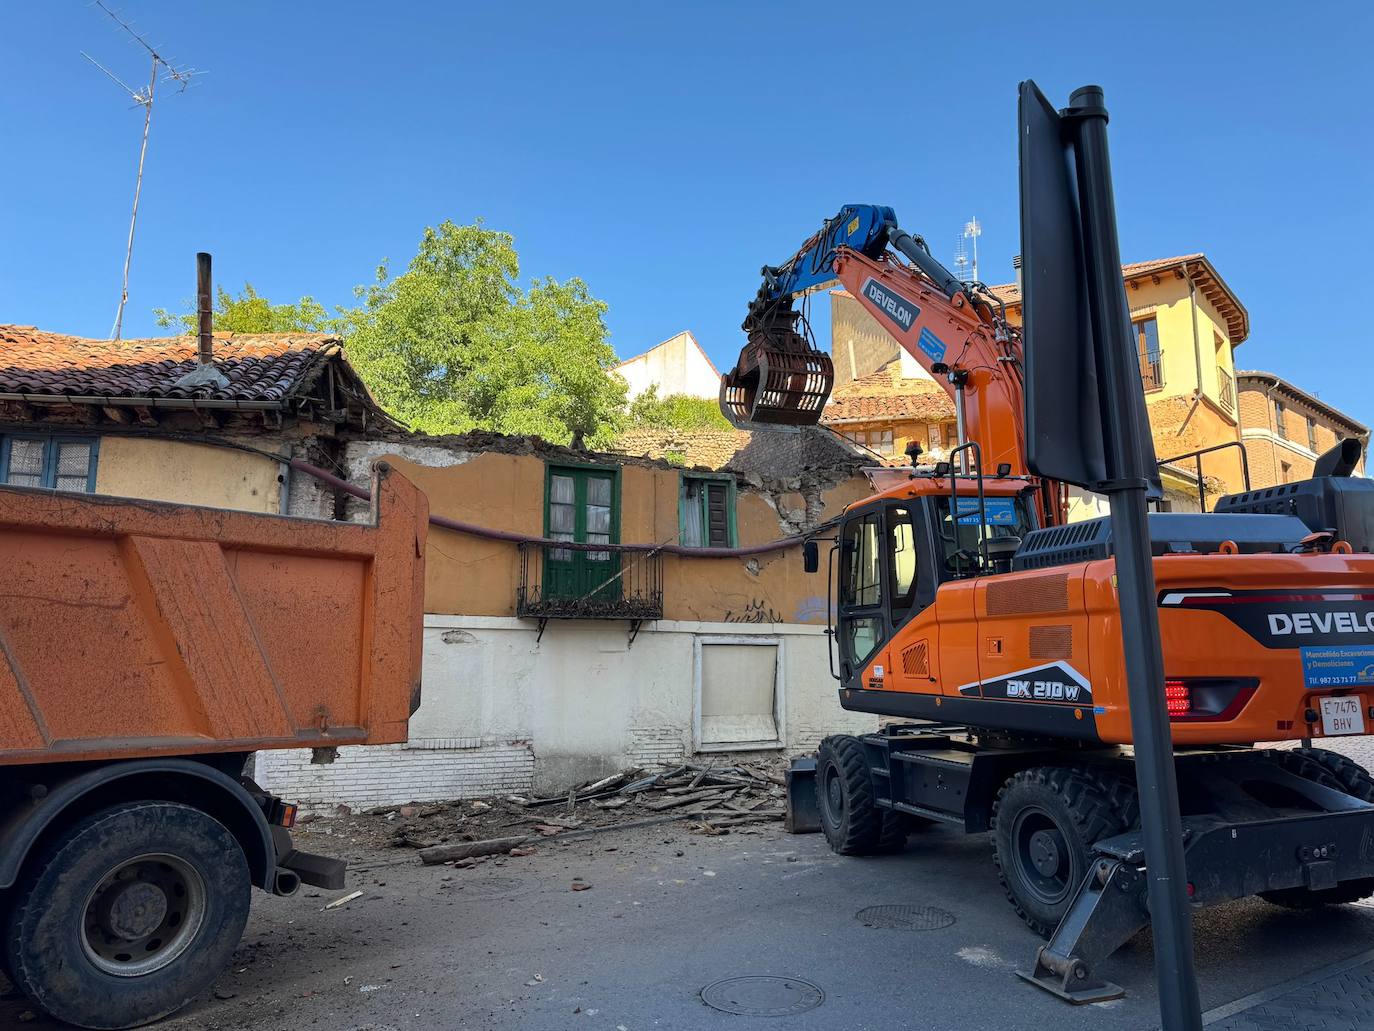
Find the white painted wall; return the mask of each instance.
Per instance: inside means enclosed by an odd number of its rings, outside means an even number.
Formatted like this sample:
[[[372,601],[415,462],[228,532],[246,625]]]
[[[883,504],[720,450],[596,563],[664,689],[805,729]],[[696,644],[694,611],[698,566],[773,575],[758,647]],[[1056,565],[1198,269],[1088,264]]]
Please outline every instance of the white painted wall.
[[[629,385],[628,398],[632,400],[656,383],[660,397],[672,394],[682,394],[710,399],[719,398],[720,376],[691,333],[684,331],[648,351],[617,366],[614,371],[623,376]]]
[[[540,642],[533,622],[513,617],[426,616],[422,704],[412,720],[408,745],[341,748],[334,763],[313,766],[308,749],[259,753],[256,778],[268,789],[310,808],[345,802],[354,808],[522,791],[550,794],[630,766],[669,762],[696,752],[698,642],[760,637],[780,640],[781,744],[773,753],[792,754],[811,751],[829,733],[869,733],[877,728],[876,716],[844,712],[838,704],[837,683],[829,676],[823,627],[801,624],[745,624],[659,621],[645,625],[631,647],[625,621],[550,621]]]

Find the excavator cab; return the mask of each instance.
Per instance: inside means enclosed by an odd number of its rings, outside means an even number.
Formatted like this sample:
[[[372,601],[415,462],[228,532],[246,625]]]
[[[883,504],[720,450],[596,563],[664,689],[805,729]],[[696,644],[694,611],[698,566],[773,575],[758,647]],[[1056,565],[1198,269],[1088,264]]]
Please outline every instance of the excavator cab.
[[[752,302],[742,328],[747,332],[747,341],[733,369],[721,379],[720,409],[729,421],[740,429],[752,424],[808,426],[817,424],[835,381],[832,359],[796,330],[802,314],[794,309],[790,298],[760,298]]]

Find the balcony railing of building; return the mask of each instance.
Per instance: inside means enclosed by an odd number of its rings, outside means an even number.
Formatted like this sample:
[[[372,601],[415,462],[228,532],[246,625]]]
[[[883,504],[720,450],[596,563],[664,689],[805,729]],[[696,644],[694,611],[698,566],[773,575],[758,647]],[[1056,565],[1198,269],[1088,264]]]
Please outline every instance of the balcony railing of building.
[[[1141,376],[1144,390],[1148,392],[1162,389],[1163,381],[1160,355],[1141,354],[1139,358]]]
[[[548,619],[623,619],[631,622],[630,641],[634,640],[641,621],[663,618],[663,555],[657,548],[635,545],[524,542],[519,544],[520,574],[516,608],[517,617],[538,619],[540,637]]]
[[[1231,414],[1235,413],[1235,397],[1233,376],[1225,369],[1218,365],[1217,370],[1218,393],[1220,404],[1225,411]]]

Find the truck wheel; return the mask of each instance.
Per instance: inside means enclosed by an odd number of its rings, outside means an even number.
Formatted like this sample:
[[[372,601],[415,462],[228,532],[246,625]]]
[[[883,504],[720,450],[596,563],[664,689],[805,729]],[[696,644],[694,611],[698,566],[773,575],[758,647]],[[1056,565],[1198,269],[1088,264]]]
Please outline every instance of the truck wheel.
[[[1374,802],[1374,777],[1360,765],[1342,754],[1319,748],[1302,748],[1290,750],[1276,750],[1271,753],[1284,767],[1301,776],[1343,791],[1364,801]],[[1286,908],[1303,910],[1356,902],[1374,895],[1374,878],[1363,878],[1342,883],[1333,888],[1314,891],[1303,888],[1285,889],[1260,893],[1259,897],[1272,904]]]
[[[857,738],[850,736],[831,736],[822,741],[817,754],[817,778],[816,787],[823,832],[832,850],[840,855],[865,855],[877,851],[884,839],[884,811],[876,807],[872,782],[864,747]],[[887,837],[888,848],[897,834],[895,826]]]
[[[52,1016],[84,1028],[115,1029],[135,1027],[174,1012],[209,988],[228,962],[241,937],[249,910],[250,876],[243,852],[233,835],[215,819],[189,806],[162,802],[138,802],[112,807],[80,820],[28,863],[5,927],[4,953],[16,986]]]
[[[1097,841],[1124,831],[1134,824],[1137,812],[1135,790],[1126,780],[1095,770],[1064,767],[1039,767],[1018,772],[1005,783],[993,806],[994,862],[1007,897],[1023,920],[1040,936],[1049,938],[1069,907],[1092,862],[1092,847]]]

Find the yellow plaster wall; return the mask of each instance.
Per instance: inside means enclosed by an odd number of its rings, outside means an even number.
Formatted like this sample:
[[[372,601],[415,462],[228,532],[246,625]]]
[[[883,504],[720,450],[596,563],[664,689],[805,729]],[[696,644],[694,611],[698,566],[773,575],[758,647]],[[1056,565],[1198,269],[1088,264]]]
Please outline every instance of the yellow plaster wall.
[[[664,618],[679,620],[824,623],[825,619],[825,575],[803,572],[799,547],[752,557],[713,558],[667,555],[663,557]],[[486,452],[458,466],[426,467],[396,456],[385,458],[428,495],[431,513],[466,522],[538,537],[544,533],[545,463],[540,457]],[[520,577],[517,546],[431,526],[426,562],[426,612],[445,614],[513,616]],[[678,538],[678,471],[625,465],[620,471],[620,539],[622,543],[675,543]],[[737,494],[736,519],[740,547],[766,543],[786,535],[776,510],[759,494],[741,491]],[[871,493],[866,480],[855,477],[823,493],[824,519],[840,513],[844,506]]]
[[[100,440],[95,487],[96,493],[266,513],[280,513],[280,465],[255,454],[218,447],[208,447],[176,441],[134,437],[105,436]]]
[[[1159,391],[1150,392],[1150,398],[1191,396],[1197,387],[1198,379],[1194,348],[1193,311],[1187,282],[1167,272],[1156,285],[1147,278],[1136,280],[1135,285],[1127,287],[1127,297],[1134,319],[1156,318],[1159,335],[1163,384]],[[1219,366],[1234,379],[1233,350],[1228,340],[1226,323],[1214,306],[1199,292],[1195,293],[1198,349],[1201,355],[1203,395],[1222,408],[1217,371]],[[1218,335],[1226,342],[1218,355],[1215,340]]]

